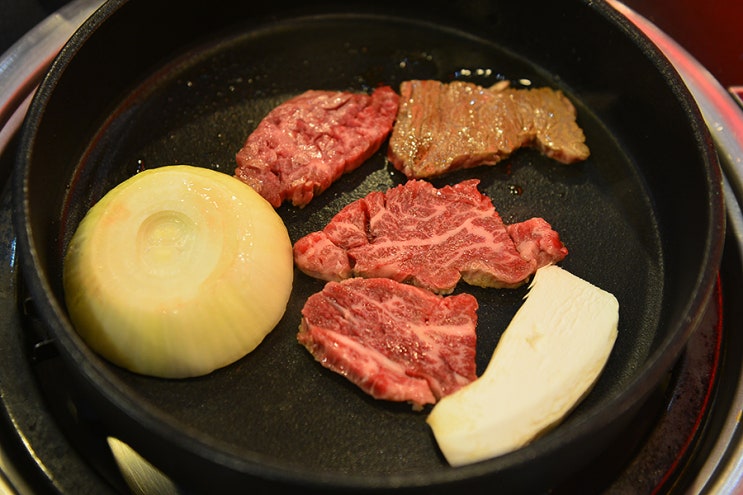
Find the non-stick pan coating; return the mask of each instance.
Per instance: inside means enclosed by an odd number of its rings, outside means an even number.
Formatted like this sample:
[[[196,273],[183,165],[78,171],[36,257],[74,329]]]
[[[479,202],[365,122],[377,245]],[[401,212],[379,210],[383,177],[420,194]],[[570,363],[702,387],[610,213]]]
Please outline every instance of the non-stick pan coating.
[[[509,487],[542,488],[573,471],[606,443],[673,363],[708,296],[719,255],[718,242],[723,232],[717,165],[697,113],[663,60],[615,18],[608,8],[563,1],[559,9],[544,4],[528,19],[523,7],[475,2],[441,4],[442,16],[430,9],[413,17],[383,2],[363,8],[261,7],[251,15],[238,5],[231,14],[209,10],[196,16],[183,4],[175,11],[153,2],[131,2],[116,12],[110,5],[98,14],[101,19],[115,12],[101,30],[87,25],[58,60],[31,111],[20,159],[27,191],[22,202],[41,282],[32,275],[28,286],[44,294],[38,305],[102,416],[110,418],[112,431],[145,453],[168,472],[192,482],[214,475],[205,485],[220,488],[243,486],[246,480],[280,480],[304,485],[385,488],[499,481]],[[593,155],[583,163],[565,166],[526,149],[496,167],[482,167],[434,180],[436,186],[476,177],[507,223],[543,216],[559,232],[570,253],[561,266],[616,295],[620,303],[619,338],[605,371],[589,397],[557,430],[514,454],[457,470],[447,467],[425,422],[426,413],[414,413],[409,405],[372,400],[344,378],[321,367],[295,339],[303,303],[324,284],[296,271],[293,295],[284,318],[257,350],[238,362],[204,377],[185,380],[152,379],[121,370],[96,357],[77,339],[65,317],[60,273],[64,247],[88,208],[113,186],[142,169],[177,163],[193,164],[233,174],[236,152],[266,112],[285,99],[308,89],[369,90],[381,84],[397,86],[406,79],[466,80],[487,86],[506,79],[516,86],[549,86],[562,89],[575,104]],[[321,229],[340,208],[374,190],[384,190],[405,181],[384,159],[386,145],[371,159],[302,209],[284,206],[279,209],[293,241],[311,231]],[[479,374],[527,290],[480,290],[463,284],[457,290],[473,293],[480,301],[477,362]]]

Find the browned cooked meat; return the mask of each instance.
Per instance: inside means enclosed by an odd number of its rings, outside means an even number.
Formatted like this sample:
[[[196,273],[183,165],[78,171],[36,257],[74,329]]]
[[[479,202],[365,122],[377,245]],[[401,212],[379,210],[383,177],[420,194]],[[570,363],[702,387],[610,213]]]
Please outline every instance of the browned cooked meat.
[[[532,145],[548,156],[563,163],[571,163],[585,159],[590,155],[582,129],[576,124],[576,109],[562,92],[549,88],[526,89],[496,88],[487,89],[471,83],[457,81],[447,84],[432,80],[403,81],[400,88],[401,95],[397,118],[389,141],[388,158],[395,167],[411,178],[423,178],[436,176],[458,169],[497,163],[521,147]]]

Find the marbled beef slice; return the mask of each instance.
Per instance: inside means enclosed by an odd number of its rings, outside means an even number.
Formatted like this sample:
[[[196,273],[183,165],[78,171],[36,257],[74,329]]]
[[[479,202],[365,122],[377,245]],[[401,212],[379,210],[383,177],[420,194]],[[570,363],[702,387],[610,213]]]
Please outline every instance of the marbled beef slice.
[[[386,279],[351,278],[340,282],[328,282],[322,291],[309,297],[303,308],[298,340],[323,366],[342,375],[375,398],[392,401],[409,402],[417,409],[429,405],[476,379],[475,350],[476,346],[477,300],[471,295],[440,296],[420,288]]]
[[[295,265],[307,275],[326,280],[340,280],[350,277],[382,277],[413,284],[441,294],[451,293],[461,278],[469,284],[485,287],[515,287],[521,285],[541,266],[561,261],[568,253],[559,236],[544,219],[532,219],[522,223],[506,226],[489,198],[478,191],[479,181],[474,179],[438,189],[424,180],[410,180],[385,192],[374,192],[348,205],[336,214],[322,231],[314,232],[298,240],[294,246]]]
[[[310,90],[283,103],[270,112],[250,135],[236,157],[237,164],[235,176],[252,187],[275,207],[279,207],[286,200],[297,206],[305,206],[316,195],[321,193],[343,174],[356,168],[373,155],[389,135],[397,111],[399,97],[389,86],[374,89],[371,95],[351,92]]]

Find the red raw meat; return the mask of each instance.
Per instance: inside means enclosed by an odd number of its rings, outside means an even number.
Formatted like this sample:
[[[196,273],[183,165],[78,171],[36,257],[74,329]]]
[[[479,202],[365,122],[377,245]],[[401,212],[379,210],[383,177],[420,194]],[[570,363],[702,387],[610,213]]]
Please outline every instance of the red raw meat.
[[[476,376],[475,350],[476,344],[477,300],[469,294],[441,296],[419,288],[387,279],[371,279],[353,278],[338,282],[328,282],[322,291],[309,297],[303,308],[298,340],[323,366],[340,374],[377,399],[412,403],[415,409],[431,404],[474,380]]]
[[[535,259],[538,267],[546,266],[564,258],[567,251],[554,230],[551,227],[543,218],[533,218],[524,222],[508,225],[506,227],[508,233],[522,257],[526,259]]]
[[[271,111],[260,123],[236,156],[237,165],[235,176],[252,187],[275,207],[279,207],[284,201],[290,201],[296,206],[304,206],[326,189],[343,174],[356,168],[377,151],[391,130],[398,106],[399,97],[389,86],[376,88],[371,95],[359,93],[310,90],[283,103]]]
[[[515,287],[521,285],[541,266],[560,261],[568,254],[558,235],[544,219],[533,219],[506,227],[488,197],[477,191],[478,180],[473,179],[438,189],[427,181],[411,180],[386,192],[374,192],[348,205],[335,215],[322,231],[314,232],[298,240],[294,246],[295,263],[305,274],[325,280],[339,280],[357,276],[369,278],[382,277],[410,283],[442,294],[451,293],[461,278],[469,284],[485,287]]]

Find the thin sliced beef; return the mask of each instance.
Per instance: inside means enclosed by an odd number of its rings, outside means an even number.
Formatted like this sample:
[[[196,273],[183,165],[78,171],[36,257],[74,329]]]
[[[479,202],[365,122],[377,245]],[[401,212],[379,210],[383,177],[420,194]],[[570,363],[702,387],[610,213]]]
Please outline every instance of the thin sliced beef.
[[[400,88],[401,95],[398,114],[388,146],[388,158],[395,167],[411,178],[433,177],[458,169],[497,163],[521,147],[534,146],[546,155],[564,163],[571,163],[586,159],[590,154],[583,131],[576,123],[576,109],[561,91],[548,88],[520,89],[494,87],[489,90],[471,83],[457,81],[447,84],[431,80],[404,81]]]
[[[525,282],[539,267],[561,261],[568,253],[557,234],[544,219],[532,219],[522,223],[506,226],[488,197],[477,191],[478,180],[473,179],[439,189],[424,180],[411,180],[386,192],[374,192],[348,205],[336,214],[322,231],[314,232],[298,240],[293,247],[296,266],[308,275],[325,280],[340,280],[350,277],[383,277],[416,285],[441,294],[450,293],[461,279],[470,284],[485,287],[516,287]]]
[[[439,296],[420,288],[386,279],[368,279],[355,278],[337,282],[328,282],[322,291],[309,297],[303,308],[298,340],[323,366],[342,375],[375,398],[393,401],[410,402],[417,410],[455,391],[476,378],[475,349],[476,345],[477,301],[472,295]]]
[[[237,166],[235,176],[252,187],[276,208],[286,201],[290,201],[296,206],[304,206],[326,189],[343,174],[358,167],[379,149],[391,130],[398,106],[399,97],[389,86],[377,88],[371,95],[358,93],[310,90],[283,103],[271,111],[250,135],[243,147],[236,155]]]

